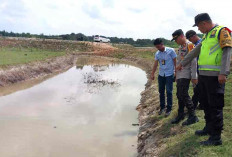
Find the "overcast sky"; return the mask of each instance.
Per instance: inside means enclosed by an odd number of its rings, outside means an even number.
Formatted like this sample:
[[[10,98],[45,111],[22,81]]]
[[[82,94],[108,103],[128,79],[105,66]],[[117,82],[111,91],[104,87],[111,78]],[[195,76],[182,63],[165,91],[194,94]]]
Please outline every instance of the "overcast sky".
[[[208,12],[214,22],[228,27],[232,29],[231,4],[229,0],[222,0],[218,1],[212,0],[0,0],[0,30],[11,31],[20,33],[25,32],[40,34],[53,35],[75,33],[82,33],[89,36],[97,34],[113,37],[130,37],[136,39],[147,38],[152,39],[160,37],[171,39],[171,34],[177,29],[181,28],[185,32],[192,29],[200,33],[197,29],[192,27],[194,23],[194,17],[199,13]]]

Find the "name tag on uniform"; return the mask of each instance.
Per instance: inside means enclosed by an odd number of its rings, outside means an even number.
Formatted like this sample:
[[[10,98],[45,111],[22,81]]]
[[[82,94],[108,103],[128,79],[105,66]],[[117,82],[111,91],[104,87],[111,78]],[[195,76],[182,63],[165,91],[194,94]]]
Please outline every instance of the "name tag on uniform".
[[[163,65],[165,65],[165,60],[162,60],[161,63]]]
[[[184,53],[181,53],[180,56],[181,60],[183,60],[185,56],[184,57]]]

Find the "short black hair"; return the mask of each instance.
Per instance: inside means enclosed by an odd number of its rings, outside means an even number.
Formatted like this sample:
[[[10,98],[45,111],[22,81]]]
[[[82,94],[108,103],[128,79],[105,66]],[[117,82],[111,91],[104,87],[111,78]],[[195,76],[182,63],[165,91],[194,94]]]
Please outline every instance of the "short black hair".
[[[197,34],[196,33],[194,30],[191,30],[187,31],[185,37],[186,35],[187,40],[188,39],[193,36]]]
[[[156,38],[153,43],[155,45],[163,44],[163,43],[162,39],[158,38]]]

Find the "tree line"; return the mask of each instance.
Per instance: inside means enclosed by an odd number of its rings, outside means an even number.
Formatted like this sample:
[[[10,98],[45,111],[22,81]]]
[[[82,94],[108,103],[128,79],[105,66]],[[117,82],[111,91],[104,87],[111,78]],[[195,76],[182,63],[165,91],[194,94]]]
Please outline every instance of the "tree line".
[[[7,37],[22,37],[31,38],[50,39],[69,40],[84,41],[88,41],[92,42],[93,40],[93,36],[87,36],[81,33],[79,33],[75,34],[75,33],[59,35],[49,35],[39,34],[21,33],[8,32],[4,30],[5,31],[0,31],[0,36]],[[112,37],[108,37],[111,41],[111,43],[119,43],[128,44],[132,45],[136,47],[150,47],[154,46],[153,43],[154,40],[148,39],[139,39],[135,40],[132,38],[124,38]],[[171,42],[171,41],[164,38],[162,38],[163,41],[166,46],[173,47],[178,47],[178,46],[175,42]],[[198,36],[202,37],[202,35],[200,35]]]

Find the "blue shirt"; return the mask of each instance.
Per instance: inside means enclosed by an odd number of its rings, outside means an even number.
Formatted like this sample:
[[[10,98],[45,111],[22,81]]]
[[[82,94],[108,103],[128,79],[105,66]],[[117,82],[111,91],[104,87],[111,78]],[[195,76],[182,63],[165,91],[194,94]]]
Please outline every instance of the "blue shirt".
[[[199,55],[197,58],[197,74],[199,74],[199,64],[198,66]],[[199,39],[194,45],[196,46],[201,43],[202,39]]]
[[[202,39],[199,39],[194,45],[196,46],[201,43]]]
[[[174,64],[173,59],[177,57],[177,56],[173,48],[165,47],[165,48],[164,52],[158,51],[156,52],[155,56],[155,60],[158,60],[159,64],[159,75],[164,77],[165,75],[165,77],[170,76],[174,74]]]

